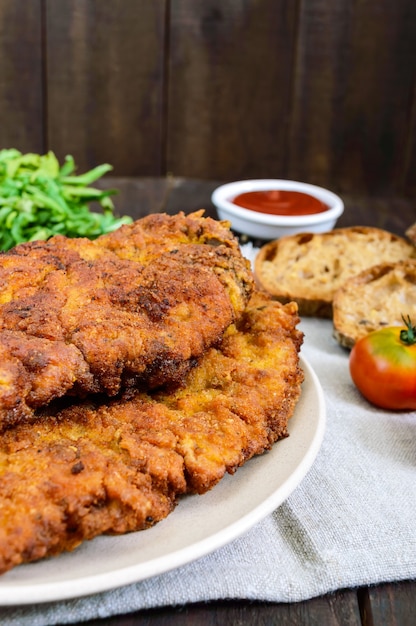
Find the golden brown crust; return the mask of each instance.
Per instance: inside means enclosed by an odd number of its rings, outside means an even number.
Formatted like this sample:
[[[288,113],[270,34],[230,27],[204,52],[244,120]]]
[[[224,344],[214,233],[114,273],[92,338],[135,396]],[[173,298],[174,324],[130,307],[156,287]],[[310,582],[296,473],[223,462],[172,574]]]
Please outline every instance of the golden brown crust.
[[[94,241],[56,236],[48,241],[23,244],[0,256],[0,343],[2,384],[0,388],[0,426],[8,426],[33,416],[34,410],[65,394],[80,395],[102,392],[114,397],[123,387],[142,381],[153,387],[168,383],[178,384],[205,350],[220,339],[225,329],[242,314],[253,287],[252,273],[226,223],[216,222],[198,213],[190,216],[153,215]]]
[[[284,306],[262,294],[255,294],[238,323],[229,327],[220,346],[208,350],[197,367],[188,375],[186,386],[175,391],[154,394],[130,392],[122,399],[103,405],[88,403],[70,407],[57,414],[47,411],[34,427],[26,423],[9,429],[0,437],[0,573],[20,564],[73,549],[82,542],[104,533],[120,533],[144,529],[165,517],[172,511],[180,495],[186,493],[203,493],[214,486],[227,472],[232,473],[254,455],[261,453],[287,434],[287,421],[292,415],[299,397],[303,378],[298,355],[303,336],[296,326],[299,320],[295,303]]]

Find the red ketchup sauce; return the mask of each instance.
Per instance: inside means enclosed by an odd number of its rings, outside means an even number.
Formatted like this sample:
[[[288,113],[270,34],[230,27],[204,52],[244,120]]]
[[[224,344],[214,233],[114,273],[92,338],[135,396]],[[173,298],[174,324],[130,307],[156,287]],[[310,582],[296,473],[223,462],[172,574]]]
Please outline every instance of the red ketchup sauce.
[[[235,204],[243,208],[262,213],[290,216],[315,214],[323,212],[330,208],[321,201],[314,197],[302,192],[286,190],[265,190],[259,191],[246,192],[238,195],[231,201]]]

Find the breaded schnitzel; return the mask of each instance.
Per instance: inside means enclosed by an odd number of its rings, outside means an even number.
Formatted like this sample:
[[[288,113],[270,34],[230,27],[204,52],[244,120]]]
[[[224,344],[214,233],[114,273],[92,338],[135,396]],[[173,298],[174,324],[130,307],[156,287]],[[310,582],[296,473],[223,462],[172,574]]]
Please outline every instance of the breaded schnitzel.
[[[199,212],[188,216],[151,215],[113,234],[100,237],[94,241],[56,236],[45,242],[24,243],[0,255],[0,429],[35,417],[35,410],[66,394],[81,396],[92,393],[103,393],[113,397],[122,389],[143,382],[149,387],[180,383],[206,349],[220,340],[225,329],[241,315],[253,288],[253,280],[249,264],[241,255],[237,241],[230,231],[228,223],[206,218]]]
[[[55,415],[47,411],[35,425],[21,424],[4,432],[0,439],[0,573],[20,564],[71,550],[84,541],[104,533],[121,533],[145,529],[168,515],[175,506],[181,494],[207,492],[227,473],[231,473],[253,456],[270,448],[274,442],[287,435],[287,422],[293,412],[300,393],[303,374],[299,366],[298,354],[303,337],[297,327],[298,320],[296,304],[282,305],[256,293],[238,322],[229,326],[220,345],[208,349],[198,365],[189,372],[185,386],[170,392],[143,393],[130,391],[122,398],[105,404],[83,403],[65,409]]]

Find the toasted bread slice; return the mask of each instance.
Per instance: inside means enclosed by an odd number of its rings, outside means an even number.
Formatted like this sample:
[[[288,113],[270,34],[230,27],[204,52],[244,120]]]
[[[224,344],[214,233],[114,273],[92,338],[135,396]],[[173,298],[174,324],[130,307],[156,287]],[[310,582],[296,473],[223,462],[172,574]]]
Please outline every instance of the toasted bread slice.
[[[333,315],[334,335],[341,345],[351,348],[357,340],[371,332],[387,326],[404,326],[403,316],[414,318],[416,310],[416,259],[410,259],[401,262],[380,264],[372,267],[349,279],[343,285],[335,294],[333,304]]]
[[[347,279],[376,264],[384,262],[393,262],[416,256],[416,248],[403,238],[381,229],[371,227],[357,226],[337,229],[323,233],[307,233],[292,235],[270,242],[261,248],[255,260],[255,274],[258,285],[282,302],[295,301],[298,305],[300,314],[305,316],[332,317],[332,302],[335,293]]]
[[[405,233],[406,235],[415,246],[416,244],[416,223],[415,223],[409,227],[406,231]]]

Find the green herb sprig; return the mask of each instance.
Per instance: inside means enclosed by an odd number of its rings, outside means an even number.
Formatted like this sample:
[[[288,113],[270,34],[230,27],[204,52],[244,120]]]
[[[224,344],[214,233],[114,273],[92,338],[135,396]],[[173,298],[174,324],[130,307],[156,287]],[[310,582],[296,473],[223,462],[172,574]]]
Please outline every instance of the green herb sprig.
[[[115,230],[123,224],[131,223],[132,219],[128,216],[118,217],[114,215],[114,205],[110,196],[116,194],[117,190],[100,190],[89,186],[113,168],[108,164],[100,165],[81,175],[75,175],[76,166],[72,156],[66,156],[62,167],[52,150],[44,155],[32,153],[23,154],[15,149],[2,149],[0,153],[0,250],[5,251],[22,242],[45,239],[60,233],[69,237],[85,237],[93,239],[102,234]],[[94,202],[101,206],[101,213],[91,210],[89,204]]]

